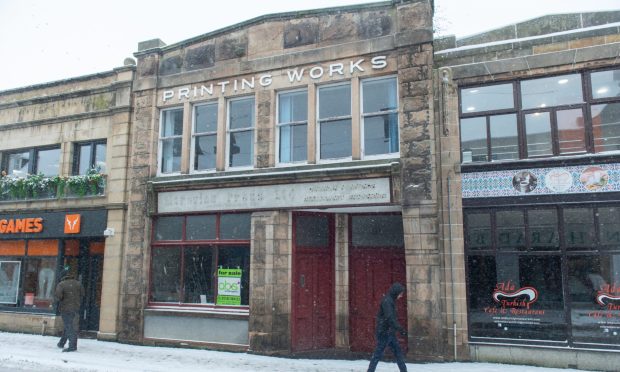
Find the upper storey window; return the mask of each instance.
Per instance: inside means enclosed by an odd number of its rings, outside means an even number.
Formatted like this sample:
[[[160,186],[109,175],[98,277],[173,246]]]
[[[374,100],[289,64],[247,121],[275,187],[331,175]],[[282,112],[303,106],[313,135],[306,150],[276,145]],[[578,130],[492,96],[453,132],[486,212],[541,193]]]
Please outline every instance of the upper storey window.
[[[399,149],[398,111],[397,82],[393,76],[388,78],[370,79],[362,81],[362,121],[363,147],[362,152],[365,157],[389,154],[398,153]]]
[[[254,134],[255,118],[254,97],[249,97],[245,98],[235,99],[229,101],[228,110],[228,157],[227,168],[246,167],[250,167],[253,165],[254,145]]]
[[[217,138],[218,106],[216,102],[194,106],[194,113],[193,137],[192,146],[192,169],[195,171],[212,170],[216,169]]]
[[[101,173],[106,173],[106,144],[105,140],[101,140],[95,141],[74,144],[74,151],[73,174],[76,175],[86,175],[90,169],[94,169]]]
[[[307,90],[303,90],[279,93],[278,98],[278,124],[279,147],[278,162],[282,164],[305,162],[307,159],[307,143],[308,139],[307,130],[308,104],[308,95]]]
[[[160,130],[159,148],[160,158],[160,173],[165,174],[178,173],[181,169],[181,164],[183,125],[183,108],[177,108],[162,111]]]
[[[578,74],[569,74],[483,86],[461,88],[460,93],[460,118],[462,163],[488,162],[592,153],[620,150],[620,94],[618,86],[619,69]]]
[[[61,146],[53,146],[55,147],[38,148],[22,149],[14,151],[8,151],[2,154],[4,163],[2,169],[6,170],[8,176],[15,177],[24,177],[30,174],[41,174],[48,177],[52,176],[59,175]]]
[[[351,86],[349,82],[345,84],[339,84],[323,86],[318,89],[318,126],[319,136],[318,159],[322,160],[331,159],[339,159],[351,157],[352,151],[352,139],[351,100]]]

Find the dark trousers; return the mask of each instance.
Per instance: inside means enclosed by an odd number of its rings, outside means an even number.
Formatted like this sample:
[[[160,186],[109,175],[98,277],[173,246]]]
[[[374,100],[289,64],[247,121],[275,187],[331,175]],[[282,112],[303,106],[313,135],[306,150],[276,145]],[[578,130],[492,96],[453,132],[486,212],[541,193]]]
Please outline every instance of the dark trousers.
[[[69,342],[69,349],[77,349],[77,335],[79,328],[79,319],[76,312],[62,312],[61,315],[64,324],[64,328],[62,336],[58,344],[63,347],[68,339]]]
[[[399,368],[400,372],[407,372],[407,368],[405,363],[403,354],[398,341],[396,337],[393,332],[389,332],[386,334],[377,334],[377,344],[375,350],[373,354],[368,368],[368,372],[374,372],[378,363],[382,359],[385,349],[389,345],[393,352],[396,359],[396,362]]]

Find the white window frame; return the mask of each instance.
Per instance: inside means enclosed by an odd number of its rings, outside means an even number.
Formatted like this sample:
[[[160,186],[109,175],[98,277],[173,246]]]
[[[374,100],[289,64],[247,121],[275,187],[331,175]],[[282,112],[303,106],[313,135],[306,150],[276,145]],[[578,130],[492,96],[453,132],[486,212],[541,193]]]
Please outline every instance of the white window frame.
[[[166,137],[162,137],[163,127],[164,129],[163,123],[165,115],[163,114],[167,111],[180,110],[182,111],[184,117],[185,114],[183,106],[178,106],[162,109],[160,109],[159,127],[158,142],[158,149],[157,176],[170,176],[177,175],[181,174],[181,168],[179,171],[166,173],[162,172],[163,148],[163,141],[166,140],[178,138],[182,140],[183,134],[179,135]]]
[[[323,85],[317,87],[316,92],[316,146],[315,152],[316,156],[316,161],[318,164],[323,163],[336,163],[344,161],[352,161],[353,145],[353,140],[352,135],[350,139],[351,142],[351,154],[348,156],[336,158],[321,159],[321,123],[335,121],[346,119],[350,120],[351,124],[351,134],[353,134],[353,107],[352,102],[354,98],[353,95],[351,80],[347,80],[347,81]],[[349,109],[349,115],[325,118],[323,119],[320,118],[320,91],[325,88],[333,87],[342,85],[343,86],[348,85],[350,90],[351,98]]]
[[[381,159],[399,157],[400,155],[400,135],[401,135],[399,115],[399,93],[398,88],[399,86],[397,76],[393,75],[362,79],[360,82],[360,95],[359,99],[360,105],[360,151],[362,159]],[[397,120],[398,138],[396,139],[398,142],[398,152],[390,152],[381,154],[369,155],[365,155],[365,119],[383,115],[388,114],[397,114]],[[395,80],[395,84],[396,90],[395,94],[396,100],[396,108],[392,110],[387,111],[364,113],[363,101],[364,93],[364,82],[383,80],[391,80],[391,79]]]
[[[256,146],[255,144],[256,138],[255,134],[256,124],[256,99],[254,95],[246,96],[231,98],[227,100],[226,105],[226,142],[225,165],[225,170],[242,170],[253,169],[255,164],[255,150]],[[238,166],[231,166],[229,162],[230,158],[231,144],[230,145],[231,133],[236,133],[245,132],[247,131],[251,132],[251,160],[250,165]],[[252,127],[247,127],[230,130],[231,104],[236,101],[248,100],[250,99],[253,101],[254,109],[253,108]]]
[[[307,87],[302,88],[283,91],[277,93],[276,108],[276,166],[286,167],[291,166],[307,164],[308,162],[308,158],[307,154],[309,137],[308,128],[309,130],[308,119],[308,114],[305,121],[295,121],[283,123],[280,122],[279,110],[280,104],[280,96],[284,94],[294,93],[299,92],[305,92],[307,98],[309,93]],[[282,127],[291,126],[291,127],[306,124],[306,160],[300,161],[280,162],[280,130]],[[306,109],[308,113],[309,111],[308,102],[306,100]]]
[[[198,107],[203,106],[214,106],[219,117],[219,113],[218,101],[210,101],[202,103],[193,105],[192,110],[192,124],[191,133],[190,156],[190,173],[211,173],[216,171],[217,165],[217,151],[221,150],[217,147],[218,143],[217,130],[217,121],[216,123],[216,127],[214,131],[204,132],[196,132],[196,111]],[[195,168],[195,146],[196,138],[206,136],[211,136],[214,135],[216,140],[216,154],[215,165],[213,168],[196,170]]]

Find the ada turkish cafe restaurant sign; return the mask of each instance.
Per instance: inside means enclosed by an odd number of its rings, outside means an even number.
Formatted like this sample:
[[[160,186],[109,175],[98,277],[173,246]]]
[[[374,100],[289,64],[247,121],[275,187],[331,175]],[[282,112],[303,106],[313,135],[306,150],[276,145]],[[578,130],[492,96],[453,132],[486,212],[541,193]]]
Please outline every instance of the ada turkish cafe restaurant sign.
[[[50,212],[15,214],[0,214],[0,240],[9,239],[14,239],[76,237],[98,237],[103,236],[103,231],[107,223],[107,210],[98,210],[96,211],[72,211]]]

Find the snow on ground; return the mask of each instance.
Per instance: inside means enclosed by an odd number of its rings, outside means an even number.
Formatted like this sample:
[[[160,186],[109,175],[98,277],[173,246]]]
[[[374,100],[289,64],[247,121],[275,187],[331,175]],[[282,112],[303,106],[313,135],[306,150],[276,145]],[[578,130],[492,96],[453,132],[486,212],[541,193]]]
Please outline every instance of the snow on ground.
[[[366,371],[368,364],[366,360],[290,359],[255,355],[251,354],[176,348],[139,346],[85,339],[79,339],[77,352],[63,353],[56,347],[57,337],[0,332],[0,371],[30,371],[121,372],[196,371],[200,370],[218,372],[240,371],[255,372],[265,371],[274,372],[331,372]],[[568,372],[577,370],[516,366],[485,363],[438,363],[420,364],[408,363],[409,371],[432,372],[498,372],[548,372],[557,371]],[[381,362],[377,368],[378,372],[398,371],[396,364]]]

